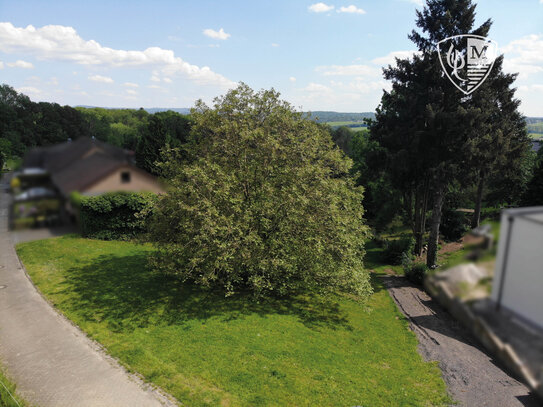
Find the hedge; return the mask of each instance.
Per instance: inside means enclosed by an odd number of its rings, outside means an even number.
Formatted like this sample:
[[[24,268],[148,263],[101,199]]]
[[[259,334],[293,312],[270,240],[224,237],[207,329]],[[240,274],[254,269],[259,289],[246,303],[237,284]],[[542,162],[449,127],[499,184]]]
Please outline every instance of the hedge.
[[[85,196],[75,193],[71,195],[72,206],[78,210],[81,232],[84,237],[107,240],[129,240],[136,237],[145,230],[145,222],[158,199],[158,195],[147,192],[112,192],[97,196]]]

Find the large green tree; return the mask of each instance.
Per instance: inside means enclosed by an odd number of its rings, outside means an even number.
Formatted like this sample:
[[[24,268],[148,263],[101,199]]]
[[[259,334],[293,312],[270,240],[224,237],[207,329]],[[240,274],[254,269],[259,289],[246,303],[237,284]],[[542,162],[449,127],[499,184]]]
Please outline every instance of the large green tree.
[[[222,287],[227,294],[242,290],[251,290],[256,296],[274,294],[283,295],[304,290],[329,291],[344,290],[364,298],[371,290],[368,273],[363,269],[364,241],[369,233],[362,216],[362,188],[356,187],[349,173],[351,162],[333,143],[328,129],[305,118],[282,100],[274,90],[255,92],[241,83],[237,88],[216,99],[212,108],[199,101],[191,113],[194,123],[191,140],[183,151],[174,149],[167,152],[161,168],[171,187],[160,201],[150,226],[150,235],[157,248],[153,263],[157,268],[203,285]]]

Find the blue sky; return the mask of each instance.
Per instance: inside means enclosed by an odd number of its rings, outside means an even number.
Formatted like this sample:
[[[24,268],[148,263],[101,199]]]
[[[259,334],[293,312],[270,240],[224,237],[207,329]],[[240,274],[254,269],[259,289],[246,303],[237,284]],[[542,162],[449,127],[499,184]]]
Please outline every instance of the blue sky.
[[[392,62],[394,55],[406,56],[416,49],[406,36],[415,26],[415,11],[422,3],[416,0],[278,1],[87,1],[0,1],[0,82],[9,84],[37,101],[50,101],[62,104],[119,107],[191,107],[199,97],[208,103],[241,80],[256,89],[273,87],[282,93],[282,97],[303,110],[373,111],[379,102],[383,89],[391,86],[382,78],[381,67]],[[523,113],[530,116],[543,116],[543,0],[502,1],[498,0],[477,0],[477,25],[491,17],[494,23],[489,36],[496,41],[506,57],[506,70],[521,73],[516,83]]]

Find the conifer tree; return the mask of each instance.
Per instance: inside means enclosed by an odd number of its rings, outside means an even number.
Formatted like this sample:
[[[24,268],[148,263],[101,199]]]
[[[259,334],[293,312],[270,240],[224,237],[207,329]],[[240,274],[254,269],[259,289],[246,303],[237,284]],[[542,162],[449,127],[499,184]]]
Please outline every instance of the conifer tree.
[[[490,19],[474,30],[475,6],[470,0],[429,0],[422,11],[417,11],[416,25],[422,32],[413,30],[409,37],[416,45],[419,52],[410,59],[396,59],[396,66],[384,69],[385,78],[392,81],[392,91],[384,93],[375,121],[370,125],[371,136],[388,151],[388,171],[398,188],[404,193],[406,205],[410,209],[414,202],[413,211],[409,211],[416,240],[416,252],[420,255],[428,207],[432,208],[427,258],[427,265],[432,268],[436,266],[439,231],[444,196],[449,186],[456,180],[476,180],[481,188],[480,199],[486,174],[511,164],[521,158],[525,147],[521,115],[517,112],[518,102],[514,98],[514,90],[509,89],[516,76],[501,73],[502,59],[497,60],[497,68],[483,90],[466,96],[447,79],[442,71],[436,44],[443,39],[457,35],[472,34],[487,37],[491,24]]]

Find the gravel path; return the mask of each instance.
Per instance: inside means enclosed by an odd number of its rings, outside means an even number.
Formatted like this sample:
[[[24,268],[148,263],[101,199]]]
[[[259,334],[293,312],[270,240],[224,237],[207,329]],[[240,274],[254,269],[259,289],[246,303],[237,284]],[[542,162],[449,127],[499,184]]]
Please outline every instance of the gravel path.
[[[7,232],[7,210],[9,199],[6,193],[0,191],[0,360],[8,375],[17,384],[17,392],[25,399],[34,405],[42,407],[123,407],[158,407],[166,405],[173,406],[173,402],[142,383],[135,377],[130,375],[77,328],[60,315],[44,300],[34,287],[22,268]]]
[[[388,275],[381,279],[399,308],[408,319],[419,340],[419,351],[426,361],[438,361],[450,394],[461,406],[476,407],[516,407],[526,406],[531,407],[542,406],[543,402],[530,393],[529,389],[496,365],[493,359],[475,342],[475,338],[464,329],[438,304],[422,290],[400,276]]]

